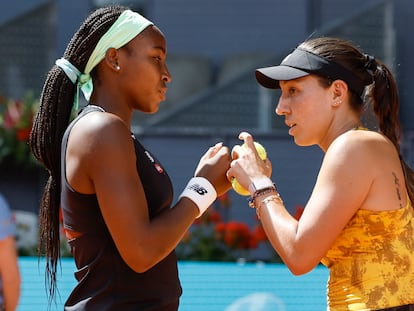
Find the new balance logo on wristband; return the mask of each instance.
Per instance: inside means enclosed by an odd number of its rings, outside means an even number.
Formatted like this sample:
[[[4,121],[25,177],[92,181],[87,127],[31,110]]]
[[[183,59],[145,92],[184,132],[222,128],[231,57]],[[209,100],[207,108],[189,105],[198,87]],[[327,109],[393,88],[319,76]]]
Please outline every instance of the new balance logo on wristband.
[[[198,184],[193,184],[189,186],[188,189],[193,190],[196,192],[200,195],[204,195],[208,193],[208,191],[203,187]]]
[[[202,177],[193,177],[188,183],[183,192],[179,198],[186,197],[191,200],[197,205],[199,212],[197,218],[201,216],[205,211],[214,201],[217,197],[217,193],[215,189],[211,183],[206,179]]]

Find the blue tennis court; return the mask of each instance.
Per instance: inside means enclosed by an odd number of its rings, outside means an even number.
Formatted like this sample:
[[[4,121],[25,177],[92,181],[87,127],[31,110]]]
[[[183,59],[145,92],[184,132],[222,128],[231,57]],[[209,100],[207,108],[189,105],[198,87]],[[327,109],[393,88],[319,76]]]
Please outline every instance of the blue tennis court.
[[[328,276],[328,270],[322,266],[319,266],[311,272],[302,276],[293,276],[283,264],[245,263],[179,261],[180,277],[183,289],[183,293],[179,311],[292,311],[296,310],[307,311],[315,311],[326,310],[326,283]],[[44,262],[40,261],[35,257],[20,257],[20,266],[22,277],[22,294],[18,311],[47,311],[47,300],[44,282]],[[64,258],[61,262],[61,271],[58,275],[58,285],[59,293],[55,304],[51,305],[51,310],[63,310],[63,304],[75,283],[73,272],[75,268],[72,258]]]

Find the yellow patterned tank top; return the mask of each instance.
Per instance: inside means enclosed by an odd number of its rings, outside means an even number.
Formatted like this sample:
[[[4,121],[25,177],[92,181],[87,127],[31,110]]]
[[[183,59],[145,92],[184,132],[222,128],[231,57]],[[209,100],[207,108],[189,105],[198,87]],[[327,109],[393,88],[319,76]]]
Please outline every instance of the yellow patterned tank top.
[[[351,310],[375,310],[414,303],[414,212],[409,199],[405,207],[392,211],[377,211],[359,210],[349,222],[326,255],[322,260],[323,264],[329,268],[330,272],[328,283],[328,310],[334,311]]]

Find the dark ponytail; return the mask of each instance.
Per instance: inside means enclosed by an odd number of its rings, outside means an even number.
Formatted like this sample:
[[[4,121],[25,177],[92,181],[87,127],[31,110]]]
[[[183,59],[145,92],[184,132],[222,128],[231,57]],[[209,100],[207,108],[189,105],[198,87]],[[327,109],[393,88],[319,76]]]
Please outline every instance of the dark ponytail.
[[[399,151],[399,145],[401,133],[401,128],[398,115],[399,109],[399,97],[396,82],[388,68],[380,61],[376,61],[377,65],[376,69],[373,73],[373,79],[374,83],[367,88],[367,91],[372,100],[373,110],[377,116],[378,120],[378,125],[381,132],[390,139]]]
[[[46,255],[46,279],[50,302],[53,298],[56,290],[56,271],[58,260],[60,256],[60,232],[59,223],[61,180],[61,144],[63,135],[71,119],[72,108],[76,87],[59,67],[53,66],[46,78],[40,99],[40,106],[31,131],[29,145],[34,156],[48,171],[49,175],[40,204],[39,217],[39,255]],[[69,43],[63,57],[70,62],[79,70],[83,72],[88,60],[99,40],[107,31],[126,8],[115,6],[96,10],[86,19]]]
[[[391,72],[384,63],[377,60],[376,63],[377,64],[376,69],[372,71],[374,83],[368,87],[367,91],[372,100],[373,110],[377,116],[378,120],[378,125],[381,132],[390,139],[395,146],[399,154],[405,178],[406,185],[411,202],[414,203],[414,173],[407,163],[402,159],[400,151],[401,129],[399,118],[399,112],[400,104],[398,90],[396,82]]]

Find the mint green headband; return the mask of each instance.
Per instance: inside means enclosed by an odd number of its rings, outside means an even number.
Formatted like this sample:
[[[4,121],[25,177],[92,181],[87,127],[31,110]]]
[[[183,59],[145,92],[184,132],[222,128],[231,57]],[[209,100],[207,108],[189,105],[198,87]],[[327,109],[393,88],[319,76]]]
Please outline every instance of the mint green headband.
[[[105,56],[106,51],[110,48],[114,48],[117,49],[123,46],[134,38],[145,29],[153,23],[137,13],[130,10],[124,10],[116,21],[110,28],[101,38],[98,42],[86,65],[84,73],[81,72],[67,60],[63,58],[56,60],[56,65],[62,69],[74,84],[77,83],[77,88],[74,100],[74,108],[78,110],[79,92],[79,88],[83,92],[85,99],[89,102],[93,89],[92,79],[90,73],[99,63]]]

